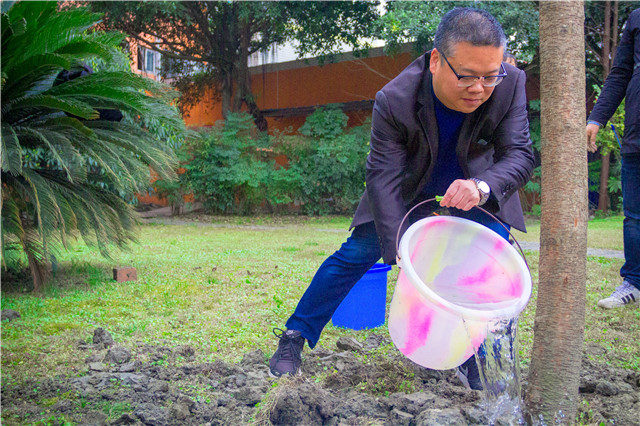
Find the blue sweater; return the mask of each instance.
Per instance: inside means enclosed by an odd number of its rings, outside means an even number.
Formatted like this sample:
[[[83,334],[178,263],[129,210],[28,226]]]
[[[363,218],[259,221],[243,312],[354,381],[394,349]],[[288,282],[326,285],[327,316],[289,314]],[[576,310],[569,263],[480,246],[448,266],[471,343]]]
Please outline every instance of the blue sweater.
[[[432,198],[436,195],[444,195],[446,191],[452,182],[457,179],[464,179],[464,175],[461,168],[456,155],[456,146],[461,126],[466,114],[461,112],[455,111],[448,108],[438,100],[434,93],[433,96],[435,113],[437,121],[439,137],[438,144],[438,151],[433,170],[429,181],[425,187],[423,195],[427,198]]]

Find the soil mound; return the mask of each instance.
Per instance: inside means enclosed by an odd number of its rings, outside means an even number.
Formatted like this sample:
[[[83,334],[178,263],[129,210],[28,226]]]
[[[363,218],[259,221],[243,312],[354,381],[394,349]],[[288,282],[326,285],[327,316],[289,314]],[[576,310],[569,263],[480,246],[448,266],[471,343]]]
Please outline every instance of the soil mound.
[[[276,380],[268,376],[268,356],[258,350],[247,353],[238,364],[221,362],[195,363],[195,350],[189,346],[173,347],[143,345],[128,349],[114,344],[99,330],[93,344],[82,343],[77,346],[87,352],[86,369],[79,377],[55,377],[44,381],[2,386],[3,425],[40,423],[54,425],[70,424],[101,425],[238,425],[242,424],[305,425],[439,425],[488,424],[480,407],[481,393],[463,388],[452,371],[426,370],[406,359],[380,336],[372,335],[364,342],[340,340],[335,351],[320,347],[303,354],[303,376]],[[598,365],[584,358],[580,390],[581,394],[580,421],[586,424],[609,423],[631,425],[640,425],[640,372]]]

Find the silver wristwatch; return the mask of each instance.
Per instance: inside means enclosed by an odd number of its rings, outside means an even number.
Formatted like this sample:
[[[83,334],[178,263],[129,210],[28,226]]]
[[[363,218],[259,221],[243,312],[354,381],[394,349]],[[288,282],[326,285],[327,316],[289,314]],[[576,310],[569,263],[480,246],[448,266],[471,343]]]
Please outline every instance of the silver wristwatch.
[[[477,188],[480,194],[480,200],[478,204],[478,206],[483,206],[481,205],[485,204],[489,197],[490,193],[490,189],[489,185],[485,182],[479,179],[475,178],[470,178],[476,185]]]

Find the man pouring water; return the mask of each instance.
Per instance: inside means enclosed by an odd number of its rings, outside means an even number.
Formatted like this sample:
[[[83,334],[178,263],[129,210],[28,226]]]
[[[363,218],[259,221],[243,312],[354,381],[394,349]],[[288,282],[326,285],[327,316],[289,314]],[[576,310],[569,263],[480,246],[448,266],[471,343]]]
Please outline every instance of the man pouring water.
[[[527,116],[524,72],[502,62],[506,39],[500,24],[486,11],[470,8],[455,8],[442,17],[434,38],[434,48],[417,59],[378,92],[373,110],[370,149],[366,169],[366,188],[351,224],[352,234],[342,246],[321,265],[286,325],[287,331],[274,330],[280,344],[270,361],[270,374],[277,377],[287,374],[300,374],[301,354],[306,340],[311,349],[316,345],[323,329],[352,287],[381,257],[386,264],[396,263],[396,236],[403,217],[414,206],[424,200],[444,194],[439,206],[449,208],[451,214],[481,223],[508,239],[508,232],[498,223],[474,207],[481,205],[508,225],[525,231],[524,218],[517,192],[529,179],[535,166]],[[459,368],[462,380],[473,389],[483,389],[473,356]],[[416,214],[409,222],[419,219]]]

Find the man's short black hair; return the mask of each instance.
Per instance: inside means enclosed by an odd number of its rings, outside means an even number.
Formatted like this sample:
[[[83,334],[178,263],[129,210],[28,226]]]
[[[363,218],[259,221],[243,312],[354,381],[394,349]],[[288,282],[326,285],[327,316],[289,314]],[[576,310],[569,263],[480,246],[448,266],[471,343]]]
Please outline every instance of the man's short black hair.
[[[459,7],[453,9],[444,15],[436,31],[434,41],[434,46],[438,51],[443,53],[447,56],[454,56],[453,48],[457,43],[466,42],[474,46],[492,46],[505,48],[506,44],[506,38],[503,30],[500,24],[489,12],[479,9],[463,7]]]

